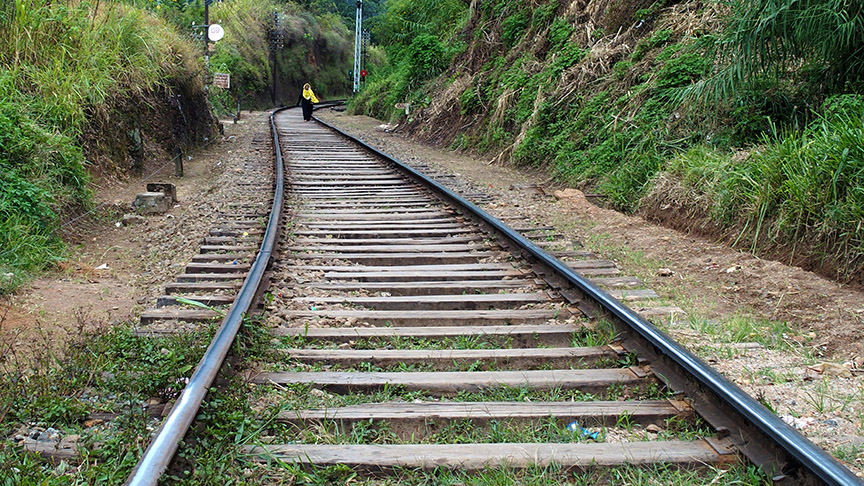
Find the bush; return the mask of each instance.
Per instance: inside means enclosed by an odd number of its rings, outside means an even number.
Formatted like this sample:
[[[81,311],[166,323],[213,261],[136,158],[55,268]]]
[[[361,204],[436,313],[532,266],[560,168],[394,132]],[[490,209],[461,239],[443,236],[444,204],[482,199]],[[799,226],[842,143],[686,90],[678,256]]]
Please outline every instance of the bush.
[[[736,0],[731,2],[727,25],[710,50],[722,69],[701,84],[692,88],[686,93],[690,98],[705,101],[719,101],[732,98],[735,93],[757,77],[766,76],[772,78],[775,88],[791,77],[811,83],[814,94],[842,92],[851,87],[860,88],[864,80],[864,58],[861,54],[861,47],[864,43],[864,19],[861,2],[850,2],[846,0]]]
[[[501,38],[507,48],[512,47],[521,37],[528,26],[529,22],[529,17],[527,11],[521,10],[505,19],[501,24]]]
[[[552,53],[560,49],[569,39],[575,29],[571,20],[567,18],[559,17],[554,20],[548,34],[549,48],[549,52]]]
[[[713,202],[712,218],[726,228],[737,228],[740,233],[738,240],[753,249],[772,241],[791,248],[804,243],[845,263],[838,273],[846,277],[853,277],[864,265],[864,189],[864,95],[846,95],[829,98],[823,105],[825,114],[801,131],[773,129],[773,134],[763,136],[759,149],[743,159],[705,149],[694,149],[674,159],[670,167],[686,187],[706,196]]]
[[[445,49],[441,42],[436,36],[429,34],[419,34],[411,43],[407,52],[407,59],[409,64],[408,75],[409,81],[421,81],[435,76],[441,72],[446,67],[445,54]]]

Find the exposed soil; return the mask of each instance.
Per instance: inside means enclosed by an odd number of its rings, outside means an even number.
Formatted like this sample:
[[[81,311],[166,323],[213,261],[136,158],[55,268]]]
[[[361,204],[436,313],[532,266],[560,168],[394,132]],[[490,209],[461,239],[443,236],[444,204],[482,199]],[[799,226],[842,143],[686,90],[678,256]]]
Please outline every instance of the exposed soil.
[[[764,401],[827,450],[843,455],[843,451],[852,450],[852,468],[864,475],[864,343],[864,293],[804,270],[737,251],[712,240],[660,226],[645,219],[598,207],[579,191],[554,184],[548,175],[495,164],[409,139],[398,133],[387,133],[379,120],[324,110],[317,115],[409,164],[421,161],[441,171],[455,174],[483,188],[495,201],[484,207],[495,214],[507,209],[526,215],[536,224],[550,225],[581,242],[588,250],[615,261],[625,274],[637,276],[662,296],[686,311],[688,317],[661,324],[666,330],[756,397]],[[785,323],[789,329],[769,338],[779,344],[765,347],[763,336],[747,335],[730,340],[700,332],[701,323],[724,331],[736,321]]]
[[[60,350],[68,334],[78,332],[78,325],[97,326],[116,325],[132,320],[162,292],[162,285],[178,274],[197,251],[198,245],[217,216],[219,207],[227,196],[222,193],[234,167],[241,167],[245,158],[254,157],[270,158],[270,152],[251,145],[254,135],[269,133],[267,113],[254,112],[244,115],[240,123],[224,122],[225,134],[204,147],[184,156],[184,177],[174,177],[174,165],[170,160],[162,159],[162,171],[120,179],[114,176],[104,177],[93,184],[98,211],[91,216],[75,223],[68,236],[69,256],[57,268],[21,288],[16,294],[0,302],[0,348],[5,358],[25,359],[47,346]],[[142,224],[123,226],[120,222],[124,213],[133,213],[131,204],[136,194],[144,191],[145,182],[166,181],[176,184],[179,202],[165,214],[148,216]]]

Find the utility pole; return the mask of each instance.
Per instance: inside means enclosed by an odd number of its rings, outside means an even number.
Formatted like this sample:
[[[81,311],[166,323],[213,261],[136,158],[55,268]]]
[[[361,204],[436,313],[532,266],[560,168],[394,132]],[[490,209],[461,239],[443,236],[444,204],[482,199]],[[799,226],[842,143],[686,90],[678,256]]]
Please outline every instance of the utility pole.
[[[278,95],[278,88],[281,84],[279,78],[280,73],[278,67],[278,51],[284,47],[284,32],[281,27],[281,19],[278,11],[273,11],[273,27],[270,33],[270,47],[273,59],[272,66],[272,83],[271,97],[273,106],[277,106],[277,102],[281,101]]]
[[[204,37],[205,45],[205,89],[209,89],[209,79],[210,75],[209,62],[210,57],[209,53],[210,49],[209,30],[210,25],[209,18],[209,5],[214,0],[204,0],[204,25],[205,33]]]
[[[357,5],[355,29],[354,54],[353,85],[353,92],[356,93],[360,90],[360,73],[362,69],[361,65],[362,59],[362,45],[363,41],[362,36],[362,14],[363,4],[362,0],[357,0],[356,7]]]
[[[370,43],[370,33],[368,30],[364,30],[362,34],[363,40],[362,46],[362,50],[361,75],[361,84],[365,87],[365,81],[367,72],[368,60],[368,54]]]

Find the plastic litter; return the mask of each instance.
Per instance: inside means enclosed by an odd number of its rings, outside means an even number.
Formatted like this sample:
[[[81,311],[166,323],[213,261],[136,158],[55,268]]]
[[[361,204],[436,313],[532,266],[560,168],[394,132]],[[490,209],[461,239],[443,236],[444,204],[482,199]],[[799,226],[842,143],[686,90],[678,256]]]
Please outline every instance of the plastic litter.
[[[584,428],[577,422],[573,421],[566,426],[566,430],[576,433],[580,433],[583,438],[588,438],[593,440],[597,440],[599,436],[599,432],[594,431]]]

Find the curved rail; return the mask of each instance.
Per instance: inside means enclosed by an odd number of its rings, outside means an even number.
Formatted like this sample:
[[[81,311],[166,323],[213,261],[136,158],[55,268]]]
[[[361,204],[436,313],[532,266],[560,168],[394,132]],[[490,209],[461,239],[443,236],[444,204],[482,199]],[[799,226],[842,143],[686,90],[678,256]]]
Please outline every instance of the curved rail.
[[[488,225],[555,273],[639,335],[643,339],[652,345],[656,351],[687,372],[700,385],[709,391],[725,405],[730,407],[777,445],[782,450],[824,483],[833,486],[860,485],[864,483],[835,459],[787,424],[744,391],[628,307],[599,288],[561,262],[491,215],[451,190],[391,156],[315,117],[317,121],[392,163],[409,176]],[[783,479],[783,471],[773,471],[777,480]]]
[[[272,208],[259,252],[235,300],[224,319],[215,336],[176,403],[162,424],[142,457],[125,484],[132,486],[156,485],[160,477],[172,459],[181,441],[188,430],[207,392],[223,363],[246,314],[259,288],[262,278],[271,258],[279,228],[284,198],[284,169],[278,134],[275,124],[275,114],[287,108],[279,108],[270,114],[270,124],[276,156],[276,184]]]

